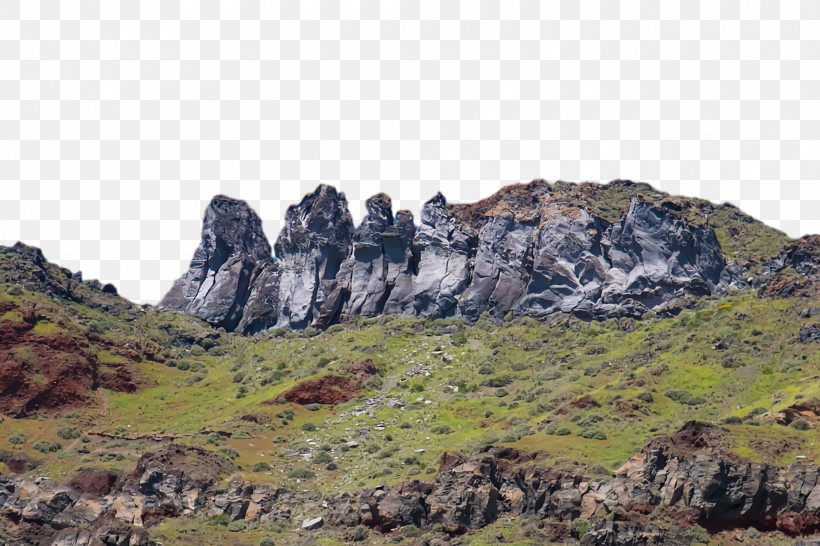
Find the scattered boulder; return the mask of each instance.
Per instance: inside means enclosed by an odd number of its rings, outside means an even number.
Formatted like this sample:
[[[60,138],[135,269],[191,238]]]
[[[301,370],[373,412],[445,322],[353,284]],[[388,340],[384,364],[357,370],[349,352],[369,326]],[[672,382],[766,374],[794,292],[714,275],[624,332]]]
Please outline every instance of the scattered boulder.
[[[322,527],[324,523],[324,518],[320,516],[318,517],[309,517],[304,520],[302,524],[302,530],[314,530],[318,529]]]

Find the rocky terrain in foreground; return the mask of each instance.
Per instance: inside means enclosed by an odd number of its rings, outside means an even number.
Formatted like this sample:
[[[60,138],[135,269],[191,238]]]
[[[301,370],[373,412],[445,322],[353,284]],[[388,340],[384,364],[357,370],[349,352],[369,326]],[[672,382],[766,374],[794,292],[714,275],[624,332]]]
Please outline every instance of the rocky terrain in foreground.
[[[783,470],[723,453],[724,429],[691,421],[672,437],[653,440],[611,476],[590,477],[539,465],[539,456],[512,449],[489,449],[473,459],[449,452],[442,455],[438,471],[433,481],[408,480],[395,485],[345,493],[304,493],[242,480],[221,487],[221,480],[236,469],[233,464],[202,449],[171,446],[141,458],[134,472],[118,477],[108,472],[83,472],[68,484],[3,478],[0,482],[0,510],[21,524],[12,540],[26,541],[29,536],[41,536],[59,545],[112,544],[153,544],[144,528],[164,518],[205,514],[242,525],[251,522],[297,526],[307,532],[327,525],[358,530],[358,540],[364,540],[370,532],[386,533],[410,526],[436,529],[437,538],[427,542],[440,544],[513,515],[546,530],[542,537],[557,541],[579,539],[581,544],[688,544],[698,539],[692,535],[695,523],[711,531],[751,526],[793,537],[820,531],[820,488],[817,465],[796,464]],[[654,516],[661,512],[672,524],[660,525]]]
[[[820,314],[820,236],[789,239],[729,206],[661,194],[645,185],[619,181],[606,185],[534,182],[510,187],[476,204],[451,204],[439,195],[426,204],[418,228],[409,212],[392,213],[389,196],[371,197],[366,218],[355,229],[342,194],[324,185],[288,211],[285,229],[271,248],[255,213],[244,202],[217,196],[206,210],[202,241],[189,269],[158,307],[131,303],[105,285],[49,263],[38,249],[21,244],[0,249],[0,545],[196,545],[477,544],[812,544],[819,540]]]

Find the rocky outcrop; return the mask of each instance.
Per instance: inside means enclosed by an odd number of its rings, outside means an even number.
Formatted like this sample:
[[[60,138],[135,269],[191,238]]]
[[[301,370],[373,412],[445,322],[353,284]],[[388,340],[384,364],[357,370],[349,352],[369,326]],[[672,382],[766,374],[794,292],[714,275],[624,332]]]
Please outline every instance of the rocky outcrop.
[[[279,290],[280,311],[277,326],[297,329],[309,326],[320,316],[322,307],[336,286],[336,277],[344,260],[349,257],[354,229],[353,220],[348,210],[345,196],[332,187],[321,184],[313,193],[306,196],[300,204],[291,206],[285,215],[285,225],[275,245],[276,255],[280,263],[281,274]]]
[[[276,258],[273,262],[258,219],[243,202],[217,196],[206,213],[202,242],[188,272],[176,284],[160,305],[193,314],[224,328],[252,334],[266,328],[326,327],[355,315],[376,316],[387,314],[427,317],[462,317],[475,321],[481,314],[544,317],[556,312],[572,313],[582,318],[639,317],[650,310],[662,315],[674,314],[704,295],[723,294],[728,286],[744,287],[748,273],[735,262],[727,263],[707,216],[697,222],[674,200],[652,200],[637,193],[640,186],[621,181],[612,184],[613,191],[636,190],[615,223],[597,214],[589,195],[601,200],[609,187],[581,185],[578,190],[538,180],[526,185],[508,186],[490,198],[468,205],[448,203],[440,193],[424,205],[417,230],[411,214],[402,210],[394,217],[390,198],[382,193],[367,199],[367,214],[356,231],[344,196],[325,184],[288,209],[284,228],[275,245]]]
[[[271,249],[262,229],[261,220],[246,203],[223,196],[216,196],[205,211],[201,243],[196,250],[189,269],[173,286],[160,303],[164,307],[185,312],[227,329],[234,330],[242,320],[245,306],[248,301],[250,287],[264,269],[272,265]]]
[[[820,235],[811,235],[800,238],[789,245],[776,257],[766,262],[756,273],[752,280],[752,285],[760,291],[762,295],[781,297],[796,296],[814,299],[820,296]]]
[[[144,456],[133,473],[121,478],[109,493],[110,477],[86,475],[80,482],[102,487],[63,486],[50,480],[9,479],[0,475],[0,511],[17,523],[17,530],[36,527],[41,534],[62,544],[88,544],[96,532],[114,533],[133,544],[148,544],[143,528],[164,518],[198,514],[227,515],[230,520],[288,524],[322,521],[333,527],[365,525],[382,534],[412,524],[425,531],[438,524],[448,535],[458,535],[490,525],[503,517],[525,518],[555,532],[556,538],[568,539],[573,532],[581,544],[644,544],[689,543],[696,522],[713,534],[728,529],[754,527],[763,532],[777,532],[793,537],[811,535],[820,531],[820,470],[815,466],[796,464],[784,469],[750,461],[723,451],[725,430],[712,425],[690,422],[672,437],[653,440],[611,476],[588,477],[583,472],[543,466],[540,456],[508,448],[489,448],[477,458],[468,458],[456,453],[444,453],[435,480],[428,482],[413,480],[356,492],[326,494],[296,492],[240,480],[220,489],[221,480],[235,470],[231,462],[199,448],[172,446]],[[568,525],[577,518],[586,521],[586,526]]]

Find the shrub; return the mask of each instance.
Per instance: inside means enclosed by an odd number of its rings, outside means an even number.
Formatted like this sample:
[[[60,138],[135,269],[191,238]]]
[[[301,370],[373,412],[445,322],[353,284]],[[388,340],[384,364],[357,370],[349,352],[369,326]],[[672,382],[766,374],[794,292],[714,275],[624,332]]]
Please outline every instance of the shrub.
[[[233,448],[229,446],[223,446],[219,448],[219,452],[220,452],[229,458],[233,459],[237,457],[238,457],[238,452]]]
[[[722,423],[732,425],[737,425],[742,424],[742,420],[738,417],[734,416],[729,416],[724,419]]]
[[[307,431],[311,432],[316,430],[317,428],[315,424],[307,422],[309,423],[306,423],[302,424],[301,429]]]
[[[567,427],[563,427],[556,430],[555,434],[559,436],[564,436],[569,435],[571,434],[571,430]]]
[[[247,527],[247,522],[240,520],[234,521],[228,524],[227,529],[230,532],[239,532],[245,530]]]
[[[435,434],[447,434],[452,432],[452,428],[448,424],[441,424],[435,425],[430,428],[430,431]]]
[[[57,430],[57,435],[61,438],[65,440],[69,440],[79,438],[80,434],[76,429],[64,426],[60,426]]]
[[[416,525],[412,524],[404,527],[402,531],[402,535],[407,538],[414,538],[419,536],[420,532],[419,528]]]
[[[484,364],[478,369],[478,373],[482,375],[488,375],[492,374],[495,370],[494,367],[488,364]]]
[[[609,470],[604,466],[600,464],[594,464],[589,469],[591,473],[601,475],[606,475],[610,474]]]
[[[807,421],[803,419],[796,419],[795,421],[791,422],[789,426],[794,429],[803,431],[811,429],[811,427]]]
[[[489,378],[484,384],[489,387],[495,388],[500,387],[505,387],[512,383],[515,378],[508,374],[504,374],[506,375],[502,375]]]
[[[61,445],[58,443],[49,443],[51,442],[41,440],[41,441],[36,442],[33,446],[34,449],[42,453],[46,453],[55,452],[61,449]]]
[[[607,438],[604,432],[599,429],[595,427],[586,427],[579,432],[579,436],[584,438],[602,440],[606,440]]]
[[[579,539],[585,535],[588,527],[588,520],[581,518],[577,518],[571,521],[570,528],[572,535]]]
[[[186,377],[183,381],[183,382],[186,386],[190,386],[198,382],[204,380],[205,376],[201,374],[194,374]]]
[[[318,404],[312,403],[314,404],[308,404],[303,407],[308,411],[317,411],[322,407]]]
[[[7,287],[5,292],[9,295],[13,296],[17,296],[22,295],[23,291],[19,285],[14,284],[12,285]]]
[[[367,380],[364,385],[365,389],[370,390],[379,390],[382,386],[382,380],[378,375],[374,375]]]
[[[256,463],[253,467],[253,472],[259,472],[268,471],[272,470],[272,467],[266,462],[258,462],[260,463]]]
[[[647,391],[645,391],[637,396],[638,399],[645,402],[649,403],[653,403],[654,399],[651,393]]]
[[[325,451],[320,451],[314,456],[313,461],[317,464],[327,464],[333,462],[331,455]]]
[[[241,430],[237,430],[232,433],[231,436],[232,439],[249,439],[252,437],[246,432]]]
[[[27,439],[26,435],[19,431],[18,431],[8,436],[8,441],[13,444],[18,445],[25,443]]]
[[[219,443],[221,438],[219,434],[215,432],[212,432],[207,435],[206,440],[207,444],[218,445]]]
[[[678,403],[686,405],[698,405],[706,402],[705,398],[694,396],[690,393],[686,391],[680,390],[670,390],[665,393],[667,397]]]
[[[240,372],[236,374],[235,374],[232,380],[233,383],[240,383],[244,380],[245,376],[245,372]]]
[[[696,543],[707,544],[710,542],[710,536],[707,530],[696,523],[692,528],[692,541]]]
[[[288,475],[290,478],[303,480],[315,478],[316,474],[312,470],[305,468],[299,468],[291,471]]]
[[[273,538],[268,536],[266,536],[261,539],[259,543],[259,546],[275,546],[275,542]]]
[[[496,391],[495,396],[501,398],[508,396],[508,391],[503,388],[501,388]]]
[[[184,360],[179,362],[176,365],[177,369],[182,370],[189,370],[190,368],[190,363]]]

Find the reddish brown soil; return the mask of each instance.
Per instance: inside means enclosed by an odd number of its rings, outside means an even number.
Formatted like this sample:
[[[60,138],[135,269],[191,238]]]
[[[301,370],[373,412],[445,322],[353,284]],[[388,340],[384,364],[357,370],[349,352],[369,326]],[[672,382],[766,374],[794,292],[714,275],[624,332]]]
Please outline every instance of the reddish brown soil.
[[[376,369],[371,360],[365,360],[348,368],[348,372],[354,376],[329,375],[314,379],[303,381],[281,395],[289,402],[302,405],[313,404],[327,404],[333,406],[346,402],[357,396],[361,389],[362,384],[369,378],[379,373]]]
[[[17,474],[24,473],[34,469],[38,466],[38,462],[33,460],[24,453],[19,452],[15,453],[5,450],[0,450],[0,461],[6,464],[10,472]]]
[[[672,446],[677,452],[693,452],[704,449],[709,449],[716,453],[720,453],[722,456],[732,458],[727,453],[726,430],[718,426],[698,421],[689,421],[677,432],[670,437],[657,438],[649,442],[648,447]]]
[[[570,405],[576,408],[583,409],[591,407],[600,407],[600,404],[589,395],[585,395],[570,403]]]
[[[347,371],[351,374],[355,376],[358,381],[363,382],[373,376],[378,375],[378,371],[374,365],[372,359],[366,359],[347,368]]]
[[[361,389],[361,385],[356,379],[335,375],[330,375],[319,378],[303,381],[282,395],[287,401],[303,405],[312,404],[323,404],[336,405],[347,401],[355,397]]]
[[[82,495],[94,497],[103,497],[111,492],[118,476],[115,472],[88,469],[82,471],[71,480],[67,485]]]
[[[37,335],[32,331],[38,319],[35,309],[27,308],[22,310],[23,322],[0,321],[0,412],[19,417],[23,417],[38,412],[48,413],[90,404],[93,390],[103,387],[122,392],[134,392],[138,386],[129,364],[107,364],[103,367],[99,365],[87,339],[82,333],[51,335]],[[0,304],[0,315],[17,308],[9,303]]]
[[[790,536],[802,536],[814,534],[820,529],[820,518],[815,514],[806,512],[798,513],[788,511],[779,515],[776,523],[777,529]]]

